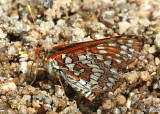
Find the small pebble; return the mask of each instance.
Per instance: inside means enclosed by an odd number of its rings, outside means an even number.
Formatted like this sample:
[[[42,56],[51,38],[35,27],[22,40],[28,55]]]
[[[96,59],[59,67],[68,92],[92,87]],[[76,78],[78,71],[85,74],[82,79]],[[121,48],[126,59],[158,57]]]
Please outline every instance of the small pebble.
[[[28,54],[25,53],[20,55],[20,60],[19,61],[23,62],[28,60]]]
[[[160,65],[160,60],[157,56],[155,59],[155,65],[158,65],[156,66]]]
[[[18,78],[16,77],[11,81],[14,82],[16,84],[18,82]]]
[[[125,33],[128,28],[130,27],[130,23],[127,22],[127,21],[123,21],[118,23],[119,29],[119,34],[121,34]]]
[[[74,28],[76,29],[73,29],[72,38],[73,41],[80,40],[82,40],[84,38],[85,34],[85,33],[82,29],[78,28]]]
[[[129,110],[131,106],[131,101],[132,100],[128,99],[126,105],[126,106]]]
[[[112,108],[112,101],[109,99],[104,99],[102,103],[102,106],[103,110],[107,110]]]
[[[20,108],[19,113],[22,114],[27,114],[27,107],[25,105],[21,105]]]
[[[149,53],[147,57],[149,61],[153,61],[154,57],[153,54],[150,53],[150,55]]]
[[[154,96],[149,96],[148,98],[144,99],[144,104],[147,106],[145,107],[150,107],[152,105],[153,97]]]
[[[144,67],[147,71],[148,69],[148,72],[152,74],[154,72],[156,72],[156,68],[157,69],[155,65],[156,64],[148,64]]]
[[[153,96],[153,100],[152,105],[160,104],[160,98],[154,98]]]
[[[154,41],[155,47],[156,45],[157,50],[160,50],[160,33],[156,35],[156,39]]]
[[[15,55],[17,53],[16,49],[12,46],[10,46],[8,50],[8,55]]]
[[[101,109],[97,109],[97,113],[95,114],[101,114],[102,112],[102,110]]]
[[[113,114],[121,114],[121,112],[119,108],[115,107],[113,110]]]
[[[55,86],[55,94],[57,97],[62,98],[64,95],[64,90],[60,87],[62,86],[56,85]]]
[[[67,103],[65,99],[61,99],[59,102],[59,106],[63,109],[67,106]]]
[[[44,104],[43,106],[44,110],[48,110],[51,109],[51,105],[49,104]]]
[[[151,81],[152,78],[148,71],[142,71],[141,73],[141,77],[140,77],[142,81]]]
[[[143,86],[139,88],[139,92],[141,93],[145,93],[143,92],[147,91],[148,87],[147,85],[143,85]]]
[[[59,104],[59,100],[57,96],[53,95],[52,98],[53,103],[56,108]]]
[[[27,62],[21,62],[19,70],[23,72],[24,73],[28,72],[27,71]]]
[[[126,81],[131,82],[129,83],[133,83],[137,82],[138,78],[140,77],[140,73],[136,71],[131,71],[133,72],[126,73],[124,74]]]
[[[37,89],[32,86],[29,85],[22,90],[22,94],[29,94],[27,95],[32,94],[36,91],[36,90]]]
[[[108,24],[109,24],[113,25],[114,23],[114,16],[115,12],[113,11],[106,11],[102,13],[102,19]]]
[[[117,95],[115,99],[118,105],[125,105],[126,103],[126,99],[123,95],[119,94],[121,95]]]
[[[34,102],[32,104],[33,108],[37,109],[41,107],[38,103]]]
[[[14,42],[14,48],[17,49],[22,47],[21,43],[19,41],[15,41],[17,42]]]
[[[153,54],[154,53],[156,52],[156,48],[153,44],[153,46],[149,48],[148,52]]]
[[[36,112],[37,111],[33,108],[29,107],[27,110],[27,113],[31,114],[35,114]]]
[[[160,26],[159,22],[160,18],[160,6],[158,0],[133,0],[55,0],[49,1],[39,0],[34,1],[29,5],[33,5],[32,9],[35,19],[35,25],[34,25],[30,15],[28,15],[26,8],[26,2],[14,0],[1,0],[0,5],[0,53],[0,113],[18,114],[34,114],[38,113],[55,114],[62,114],[71,113],[79,114],[84,113],[91,114],[112,113],[116,114],[149,113],[154,114],[160,112],[160,101],[159,97],[160,81],[159,82],[160,74],[160,58],[159,54],[160,50]],[[38,46],[43,47],[46,49],[52,49],[52,47],[63,44],[67,44],[76,42],[96,40],[110,36],[129,35],[141,35],[142,32],[146,40],[142,50],[136,61],[129,65],[127,71],[130,71],[122,76],[127,80],[114,91],[108,93],[104,92],[91,102],[84,98],[79,97],[80,95],[75,91],[69,87],[69,89],[64,83],[65,91],[59,86],[55,86],[58,82],[54,80],[50,81],[50,75],[48,80],[39,83],[41,86],[34,82],[33,86],[29,86],[30,82],[29,82],[37,68],[37,67],[42,65],[42,61],[38,59],[38,57],[34,50]],[[19,61],[15,61],[14,56],[18,51],[21,56]],[[21,55],[19,51],[25,51],[21,53]],[[23,70],[22,74],[19,70]],[[107,100],[103,98],[107,96]],[[72,90],[75,93],[72,95]],[[69,97],[68,99],[65,94]]]
[[[3,83],[0,88],[0,90],[6,93],[6,92],[15,91],[17,90],[17,87],[14,82],[5,82],[7,83]]]
[[[24,95],[21,100],[20,103],[24,105],[30,105],[31,101],[31,95]]]
[[[0,99],[0,100],[0,110],[5,110],[9,109],[10,105],[9,107],[9,104],[1,100],[3,99]]]
[[[57,21],[57,26],[61,27],[60,28],[64,27],[65,23],[66,24],[65,20],[60,19],[60,20]]]
[[[0,29],[0,38],[4,39],[7,35],[8,34],[3,33],[2,29]]]

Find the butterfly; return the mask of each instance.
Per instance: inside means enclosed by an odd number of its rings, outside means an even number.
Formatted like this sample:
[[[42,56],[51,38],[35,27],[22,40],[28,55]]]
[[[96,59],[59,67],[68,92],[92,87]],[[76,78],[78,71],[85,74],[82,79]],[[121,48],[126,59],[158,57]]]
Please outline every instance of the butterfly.
[[[123,80],[122,76],[126,67],[135,60],[141,51],[144,43],[144,38],[140,36],[128,35],[124,36],[119,36],[92,41],[83,42],[67,44],[54,47],[49,51],[47,52],[45,60],[45,64],[47,69],[50,74],[53,74],[55,68],[58,72],[72,88],[79,92],[86,98],[91,101],[93,101],[96,97],[96,93],[113,91],[117,88],[122,84]]]

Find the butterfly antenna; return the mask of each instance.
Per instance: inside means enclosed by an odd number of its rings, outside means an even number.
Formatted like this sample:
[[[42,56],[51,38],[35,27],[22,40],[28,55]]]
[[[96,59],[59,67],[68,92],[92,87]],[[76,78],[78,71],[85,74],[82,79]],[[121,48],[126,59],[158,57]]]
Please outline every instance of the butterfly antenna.
[[[27,4],[27,8],[30,14],[32,19],[35,26],[36,28],[36,25],[33,14],[32,13],[31,8],[29,4],[29,2],[30,1],[26,0]]]

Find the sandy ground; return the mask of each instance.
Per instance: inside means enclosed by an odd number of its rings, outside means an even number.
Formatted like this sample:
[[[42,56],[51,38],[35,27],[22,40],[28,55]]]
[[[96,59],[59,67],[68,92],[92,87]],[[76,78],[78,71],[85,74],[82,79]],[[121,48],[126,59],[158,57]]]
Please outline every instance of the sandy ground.
[[[52,1],[46,0],[39,0],[29,1],[35,20],[35,25],[26,7],[27,3],[23,0],[0,0],[0,113],[7,114],[34,114],[38,113],[55,114],[59,113],[63,114],[68,113],[82,113],[86,114],[93,113],[97,114],[106,113],[118,114],[123,113],[133,114],[137,113],[141,114],[148,113],[160,113],[160,83],[159,79],[160,75],[160,35],[159,31],[160,27],[160,0],[79,0],[56,0]],[[124,83],[115,91],[109,92],[105,92],[99,95],[94,101],[90,102],[69,86],[63,78],[62,79],[64,90],[62,88],[58,80],[54,77],[49,75],[44,71],[40,71],[37,76],[37,80],[31,85],[30,84],[36,74],[36,69],[42,67],[42,61],[39,55],[35,54],[35,50],[38,46],[48,49],[58,45],[71,43],[74,42],[88,41],[108,37],[118,36],[119,35],[135,35],[144,36],[145,40],[145,43],[140,55],[133,63],[128,65],[127,69],[123,76]],[[56,69],[54,75],[58,75]]]

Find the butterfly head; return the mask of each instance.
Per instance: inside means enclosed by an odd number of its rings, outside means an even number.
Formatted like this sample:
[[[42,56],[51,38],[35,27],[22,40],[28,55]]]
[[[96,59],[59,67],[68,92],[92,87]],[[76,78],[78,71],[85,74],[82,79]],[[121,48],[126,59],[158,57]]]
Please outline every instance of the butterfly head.
[[[58,64],[58,63],[55,58],[51,58],[52,55],[58,51],[53,50],[43,49],[43,51],[41,51],[41,53],[43,56],[44,57],[41,56],[42,60],[43,58],[42,64],[43,62],[43,68],[47,70],[50,75],[53,75],[56,70],[61,68],[60,67]]]

